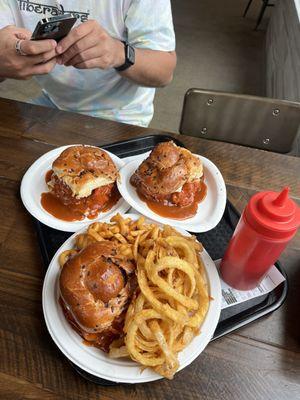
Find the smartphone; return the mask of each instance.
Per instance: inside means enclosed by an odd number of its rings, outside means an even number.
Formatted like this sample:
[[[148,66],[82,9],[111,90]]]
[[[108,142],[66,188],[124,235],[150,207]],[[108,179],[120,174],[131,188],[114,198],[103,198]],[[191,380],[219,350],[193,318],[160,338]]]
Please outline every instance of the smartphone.
[[[56,40],[58,42],[68,34],[77,20],[78,19],[71,14],[66,14],[54,17],[45,18],[39,21],[32,35],[31,40],[35,40],[52,39]]]

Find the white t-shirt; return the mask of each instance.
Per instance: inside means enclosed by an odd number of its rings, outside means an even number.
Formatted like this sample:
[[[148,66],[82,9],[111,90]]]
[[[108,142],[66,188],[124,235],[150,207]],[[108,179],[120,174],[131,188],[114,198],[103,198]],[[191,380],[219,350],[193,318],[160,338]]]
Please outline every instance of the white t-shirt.
[[[11,24],[29,29],[32,33],[38,21],[43,18],[71,12],[77,16],[77,24],[90,19],[96,20],[112,37],[122,40],[127,40],[133,47],[165,51],[173,51],[175,47],[175,39],[172,18],[170,0],[90,0],[86,1],[72,0],[0,0],[0,28]],[[153,115],[153,100],[156,89],[139,86],[127,79],[120,76],[114,69],[104,70],[97,69],[83,70],[57,65],[51,73],[47,75],[35,77],[43,90],[57,107],[63,110],[73,111],[101,118],[110,119],[137,125],[147,126]]]

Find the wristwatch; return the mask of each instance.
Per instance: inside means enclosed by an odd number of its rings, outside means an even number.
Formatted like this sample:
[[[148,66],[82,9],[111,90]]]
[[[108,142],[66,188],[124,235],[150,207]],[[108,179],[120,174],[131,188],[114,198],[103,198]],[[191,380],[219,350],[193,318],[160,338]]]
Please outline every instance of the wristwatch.
[[[128,42],[124,41],[121,42],[124,44],[125,56],[125,63],[122,65],[118,67],[115,67],[116,70],[120,72],[121,71],[123,71],[134,65],[135,61],[135,50]]]

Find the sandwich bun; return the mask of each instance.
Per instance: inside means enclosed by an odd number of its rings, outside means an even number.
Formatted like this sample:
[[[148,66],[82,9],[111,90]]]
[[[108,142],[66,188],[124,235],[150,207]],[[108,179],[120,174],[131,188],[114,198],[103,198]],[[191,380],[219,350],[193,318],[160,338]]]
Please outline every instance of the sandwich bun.
[[[116,182],[118,171],[110,156],[104,151],[96,147],[80,145],[81,146],[72,146],[63,151],[57,159],[53,162],[52,167],[54,174],[66,184],[71,189],[73,196],[79,199],[90,195],[94,189]]]
[[[147,198],[156,201],[162,201],[166,198],[169,198],[172,193],[180,192],[183,186],[189,183],[200,182],[203,175],[203,167],[200,159],[192,154],[189,150],[179,147],[173,141],[159,143],[152,151],[148,158],[142,162],[142,163],[132,176],[130,180],[131,184],[137,188],[139,192]]]
[[[112,242],[106,241],[101,241],[90,244],[66,262],[62,268],[59,280],[60,295],[64,306],[68,311],[82,336],[99,333],[109,333],[114,321],[126,310],[133,293],[136,286],[136,278],[134,273],[135,265],[120,253],[118,245]],[[101,348],[99,341],[99,337],[94,337],[95,340]]]

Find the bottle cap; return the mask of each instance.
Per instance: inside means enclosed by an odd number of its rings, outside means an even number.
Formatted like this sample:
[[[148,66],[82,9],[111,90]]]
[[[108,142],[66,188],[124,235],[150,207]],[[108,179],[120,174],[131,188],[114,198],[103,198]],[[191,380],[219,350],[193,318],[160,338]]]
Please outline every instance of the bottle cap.
[[[271,238],[284,239],[294,235],[300,225],[300,209],[294,201],[289,198],[289,187],[285,187],[280,193],[271,191],[260,192],[252,196],[245,210],[245,216],[249,224],[258,232]]]

